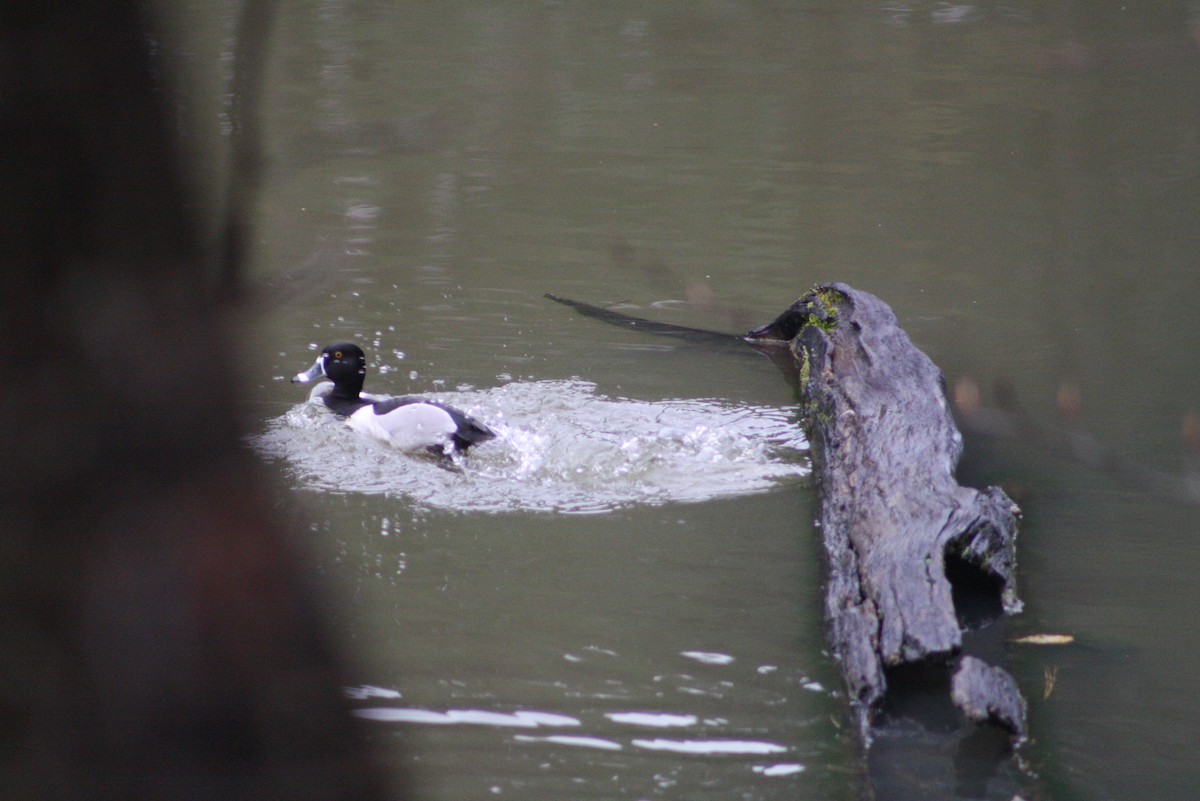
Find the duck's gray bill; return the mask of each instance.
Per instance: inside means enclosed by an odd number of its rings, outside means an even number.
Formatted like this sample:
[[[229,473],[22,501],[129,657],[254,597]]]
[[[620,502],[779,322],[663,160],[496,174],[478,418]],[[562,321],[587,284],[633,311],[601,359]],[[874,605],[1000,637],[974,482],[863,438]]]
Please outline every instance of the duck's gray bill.
[[[308,370],[298,374],[290,380],[294,383],[307,383],[312,381],[325,375],[321,357],[318,357],[313,366]]]

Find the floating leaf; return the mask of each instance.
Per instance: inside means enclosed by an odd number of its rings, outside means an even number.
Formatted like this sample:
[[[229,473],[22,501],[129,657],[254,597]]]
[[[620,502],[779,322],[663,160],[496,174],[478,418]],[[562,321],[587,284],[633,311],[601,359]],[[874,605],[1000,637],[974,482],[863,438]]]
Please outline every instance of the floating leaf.
[[[1044,670],[1043,700],[1047,700],[1053,692],[1057,679],[1058,670],[1057,666],[1047,666]]]
[[[1074,642],[1074,636],[1065,634],[1030,634],[1015,639],[1011,641],[1019,644],[1036,645],[1066,645]]]

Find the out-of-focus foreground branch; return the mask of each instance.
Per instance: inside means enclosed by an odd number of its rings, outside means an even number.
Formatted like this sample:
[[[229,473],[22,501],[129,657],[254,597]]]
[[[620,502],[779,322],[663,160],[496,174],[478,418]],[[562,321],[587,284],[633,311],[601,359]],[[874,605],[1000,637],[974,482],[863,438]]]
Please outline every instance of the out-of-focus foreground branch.
[[[0,340],[5,375],[0,386],[0,510],[0,665],[0,784],[10,798],[384,798],[384,783],[343,705],[339,664],[303,566],[252,465],[239,451],[232,354],[192,225],[171,131],[148,68],[148,39],[135,3],[85,0],[73,3],[7,3],[0,10]]]

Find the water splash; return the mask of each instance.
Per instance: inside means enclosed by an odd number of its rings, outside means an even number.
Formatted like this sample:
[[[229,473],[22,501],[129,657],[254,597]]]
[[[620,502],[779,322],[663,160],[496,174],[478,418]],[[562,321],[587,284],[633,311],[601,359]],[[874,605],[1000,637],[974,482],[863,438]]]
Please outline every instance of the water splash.
[[[488,423],[499,435],[449,466],[395,450],[355,435],[319,404],[305,403],[270,421],[265,432],[251,442],[265,456],[285,461],[300,486],[328,491],[406,496],[431,507],[473,511],[542,511],[564,513],[602,513],[630,505],[704,501],[720,497],[757,492],[804,480],[809,474],[806,443],[791,409],[740,405],[714,400],[635,401],[597,395],[593,383],[574,381],[513,382],[490,390],[435,394],[429,397],[452,404]]]

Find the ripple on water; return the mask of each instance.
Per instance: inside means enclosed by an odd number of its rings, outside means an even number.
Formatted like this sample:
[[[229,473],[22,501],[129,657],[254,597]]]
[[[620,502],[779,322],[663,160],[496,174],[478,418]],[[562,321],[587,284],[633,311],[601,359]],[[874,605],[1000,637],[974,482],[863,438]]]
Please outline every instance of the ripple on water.
[[[808,477],[807,446],[792,409],[731,404],[713,399],[647,402],[596,395],[594,384],[581,381],[516,382],[488,390],[429,395],[479,417],[498,433],[497,439],[476,448],[449,468],[430,459],[401,452],[356,435],[320,405],[305,403],[269,422],[266,431],[251,441],[263,455],[286,461],[300,486],[328,491],[406,496],[433,507],[472,511],[541,511],[567,513],[602,513],[630,505],[704,501],[719,497],[764,491]]]

